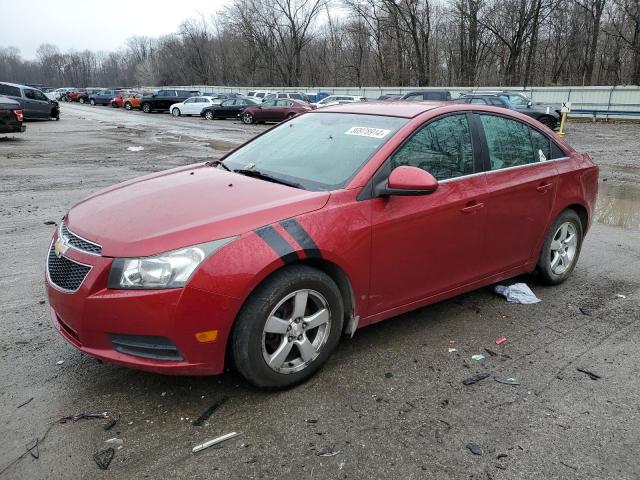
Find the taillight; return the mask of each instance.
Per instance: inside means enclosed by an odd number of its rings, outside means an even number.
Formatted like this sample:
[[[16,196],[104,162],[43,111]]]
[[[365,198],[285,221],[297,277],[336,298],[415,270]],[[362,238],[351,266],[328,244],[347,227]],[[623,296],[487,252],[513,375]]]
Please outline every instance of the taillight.
[[[23,122],[24,117],[23,112],[22,110],[13,110],[13,112],[18,122]]]

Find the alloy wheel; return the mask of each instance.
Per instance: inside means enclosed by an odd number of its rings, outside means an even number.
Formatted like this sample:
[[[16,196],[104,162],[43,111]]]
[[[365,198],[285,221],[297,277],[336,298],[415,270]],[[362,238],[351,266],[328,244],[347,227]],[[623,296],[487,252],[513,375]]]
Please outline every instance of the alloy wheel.
[[[244,115],[243,113],[242,119],[243,123],[248,124],[252,124],[253,122],[253,118],[251,114],[247,113],[245,113]]]
[[[173,116],[176,117],[180,116],[181,114],[180,110],[178,108],[174,108],[171,113],[172,113]]]
[[[213,113],[211,111],[207,111],[206,113],[205,111],[205,118],[208,120],[213,120],[214,118]]]
[[[556,275],[561,275],[571,268],[576,258],[578,242],[578,234],[575,225],[571,222],[563,222],[555,233],[550,246],[550,267],[552,272]]]
[[[317,291],[309,289],[294,291],[282,299],[271,312],[263,328],[262,343],[262,352],[264,361],[273,370],[282,374],[294,373],[302,370],[317,358],[330,335],[331,327],[331,313],[326,299]]]

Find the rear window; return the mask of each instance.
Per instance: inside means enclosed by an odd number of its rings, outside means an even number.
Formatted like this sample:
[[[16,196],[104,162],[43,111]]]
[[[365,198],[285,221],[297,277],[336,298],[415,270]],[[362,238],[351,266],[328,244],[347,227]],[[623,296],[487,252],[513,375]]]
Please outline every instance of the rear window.
[[[10,96],[21,97],[21,95],[20,88],[3,84],[0,84],[0,95],[6,95]]]

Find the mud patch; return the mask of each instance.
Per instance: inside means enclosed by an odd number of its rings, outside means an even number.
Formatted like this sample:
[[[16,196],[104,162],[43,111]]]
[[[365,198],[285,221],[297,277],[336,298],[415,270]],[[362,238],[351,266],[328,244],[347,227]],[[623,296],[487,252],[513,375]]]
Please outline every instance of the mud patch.
[[[614,185],[606,183],[601,183],[599,187],[598,203],[596,209],[596,221],[603,224],[636,230],[640,229],[640,188],[631,184]]]
[[[240,145],[240,143],[223,140],[212,140],[208,142],[207,141],[207,145],[216,150],[225,151],[231,150],[231,149],[235,148]]]

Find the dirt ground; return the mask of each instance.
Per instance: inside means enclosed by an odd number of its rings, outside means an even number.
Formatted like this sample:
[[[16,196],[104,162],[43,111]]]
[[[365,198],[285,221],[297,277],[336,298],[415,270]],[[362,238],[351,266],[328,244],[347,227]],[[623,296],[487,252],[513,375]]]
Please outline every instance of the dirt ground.
[[[344,339],[337,352],[321,372],[305,384],[284,392],[265,392],[250,387],[233,372],[217,377],[169,377],[139,372],[99,362],[74,350],[49,324],[44,289],[44,262],[53,227],[43,222],[58,221],[73,204],[94,190],[149,172],[218,157],[223,151],[263,130],[263,126],[245,126],[233,121],[209,121],[78,105],[63,105],[61,122],[29,123],[26,134],[0,139],[0,379],[0,479],[160,478],[369,479],[581,479],[602,478],[635,479],[640,477],[640,183],[640,125],[569,123],[568,140],[578,149],[588,151],[601,167],[601,192],[596,221],[588,235],[575,273],[565,284],[551,289],[523,276],[543,302],[533,305],[512,305],[486,288],[359,330],[352,340]],[[92,458],[113,436],[123,441],[107,471],[100,470]],[[103,420],[51,423],[65,415],[103,411],[119,421],[107,432]],[[192,446],[234,430],[241,435],[218,447],[191,454]],[[491,377],[466,387],[461,381],[477,372],[519,379],[520,385],[499,384]],[[190,422],[225,394],[230,399],[200,428]],[[11,463],[48,431],[37,452]],[[476,443],[483,454],[475,456],[465,445]],[[594,380],[577,368],[596,372],[601,378]],[[493,341],[502,334],[508,340],[500,347]],[[144,146],[144,151],[128,152],[129,146]],[[485,354],[485,361],[471,360],[473,354]]]

